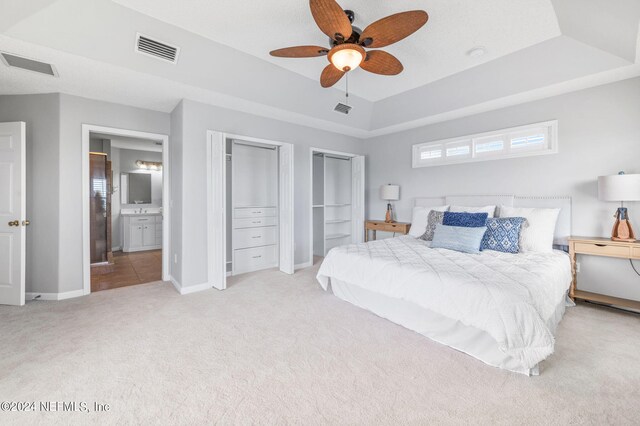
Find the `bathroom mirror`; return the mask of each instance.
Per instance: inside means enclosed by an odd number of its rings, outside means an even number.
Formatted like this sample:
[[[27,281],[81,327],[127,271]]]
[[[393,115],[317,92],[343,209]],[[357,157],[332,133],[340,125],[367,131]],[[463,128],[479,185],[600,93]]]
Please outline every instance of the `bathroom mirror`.
[[[121,173],[121,185],[122,197],[121,202],[124,204],[152,204],[152,177],[150,173]]]

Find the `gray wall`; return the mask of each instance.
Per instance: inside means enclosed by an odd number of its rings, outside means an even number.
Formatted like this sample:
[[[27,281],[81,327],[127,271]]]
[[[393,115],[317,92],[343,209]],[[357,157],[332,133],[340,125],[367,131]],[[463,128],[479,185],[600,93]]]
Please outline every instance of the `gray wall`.
[[[83,289],[82,277],[82,165],[81,150],[82,135],[81,128],[82,124],[91,124],[163,134],[170,134],[170,118],[169,114],[62,94],[60,98],[60,124],[59,189],[60,187],[58,232],[60,237],[58,248],[59,253],[64,253],[59,262],[58,291],[63,292]],[[41,115],[33,118],[41,121]]]
[[[26,203],[26,216],[32,223],[26,230],[26,292],[50,292],[54,293],[58,291],[58,271],[59,251],[57,250],[59,239],[58,225],[59,221],[59,195],[60,191],[58,174],[60,130],[59,125],[59,110],[60,96],[56,94],[46,94],[42,95],[14,96],[0,96],[0,122],[22,121],[26,122],[26,166],[27,170],[26,183],[27,196]]]
[[[181,155],[174,155],[172,160],[173,174],[182,176],[182,182],[172,181],[172,226],[182,226],[182,247],[174,244],[173,249],[181,266],[173,269],[172,274],[184,287],[202,284],[208,281],[206,232],[202,231],[206,223],[206,156],[207,130],[217,130],[239,135],[263,138],[294,144],[294,202],[295,264],[310,262],[310,219],[311,199],[309,191],[310,181],[310,146],[356,153],[362,153],[364,143],[359,139],[238,112],[185,100],[172,113],[173,130],[171,144],[173,149],[181,151]],[[180,129],[177,122],[182,122]],[[180,200],[175,196],[180,193]]]
[[[609,236],[613,222],[612,216],[617,204],[602,202],[597,199],[597,176],[617,173],[620,169],[630,173],[640,173],[640,78],[628,80],[516,106],[376,138],[366,142],[368,157],[368,218],[382,218],[385,210],[385,202],[379,199],[378,190],[381,184],[392,183],[401,185],[401,200],[395,203],[399,221],[410,221],[413,197],[480,194],[502,194],[551,196],[568,194],[573,200],[573,235]],[[413,144],[444,139],[505,128],[553,119],[559,120],[559,154],[553,155],[411,169],[411,148]],[[580,287],[640,300],[640,277],[634,274],[627,261],[589,257],[581,257]],[[630,213],[633,222],[640,231],[640,203],[630,203]]]

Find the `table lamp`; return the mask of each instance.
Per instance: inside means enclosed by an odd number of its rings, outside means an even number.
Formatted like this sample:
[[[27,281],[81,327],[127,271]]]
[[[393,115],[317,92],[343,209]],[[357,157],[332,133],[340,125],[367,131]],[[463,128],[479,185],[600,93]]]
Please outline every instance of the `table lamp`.
[[[629,221],[628,210],[623,206],[625,201],[640,201],[640,174],[626,174],[622,171],[615,175],[598,177],[598,189],[599,199],[605,201],[617,201],[621,203],[614,216],[616,220],[612,231],[612,235],[611,239],[615,241],[624,241],[631,242],[635,241],[635,235],[632,227]]]
[[[385,219],[385,223],[394,223],[392,212],[392,207],[390,201],[395,201],[399,200],[399,195],[400,187],[397,185],[388,184],[380,186],[380,199],[387,201],[387,209]]]

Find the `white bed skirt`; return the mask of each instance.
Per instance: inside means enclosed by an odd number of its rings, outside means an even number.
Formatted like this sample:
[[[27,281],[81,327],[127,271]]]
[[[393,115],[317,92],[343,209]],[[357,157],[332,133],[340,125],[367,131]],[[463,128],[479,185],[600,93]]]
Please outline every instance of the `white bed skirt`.
[[[341,299],[425,336],[435,341],[468,354],[489,365],[530,376],[539,374],[539,364],[530,369],[522,366],[518,360],[506,354],[500,350],[496,341],[486,332],[474,327],[465,325],[458,321],[441,315],[407,301],[378,294],[351,284],[331,278],[330,283],[333,293]],[[554,332],[565,311],[565,302],[557,306],[555,315],[549,321],[550,330]]]

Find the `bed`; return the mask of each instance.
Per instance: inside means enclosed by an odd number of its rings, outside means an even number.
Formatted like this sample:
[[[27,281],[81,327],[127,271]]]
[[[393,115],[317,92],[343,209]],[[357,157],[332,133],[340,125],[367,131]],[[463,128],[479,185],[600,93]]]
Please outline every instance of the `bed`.
[[[479,254],[468,254],[442,249],[432,249],[429,242],[406,236],[338,247],[327,253],[316,278],[325,290],[331,289],[337,297],[448,346],[466,353],[492,366],[528,375],[539,375],[541,362],[554,352],[554,333],[570,300],[566,297],[572,277],[569,257],[563,249],[570,235],[571,199],[565,198],[494,196],[450,197],[417,199],[415,205],[428,207],[447,204],[468,206],[503,205],[518,207],[553,207],[561,209],[554,237],[554,247],[560,248],[550,253],[526,253],[512,254],[490,251]]]

